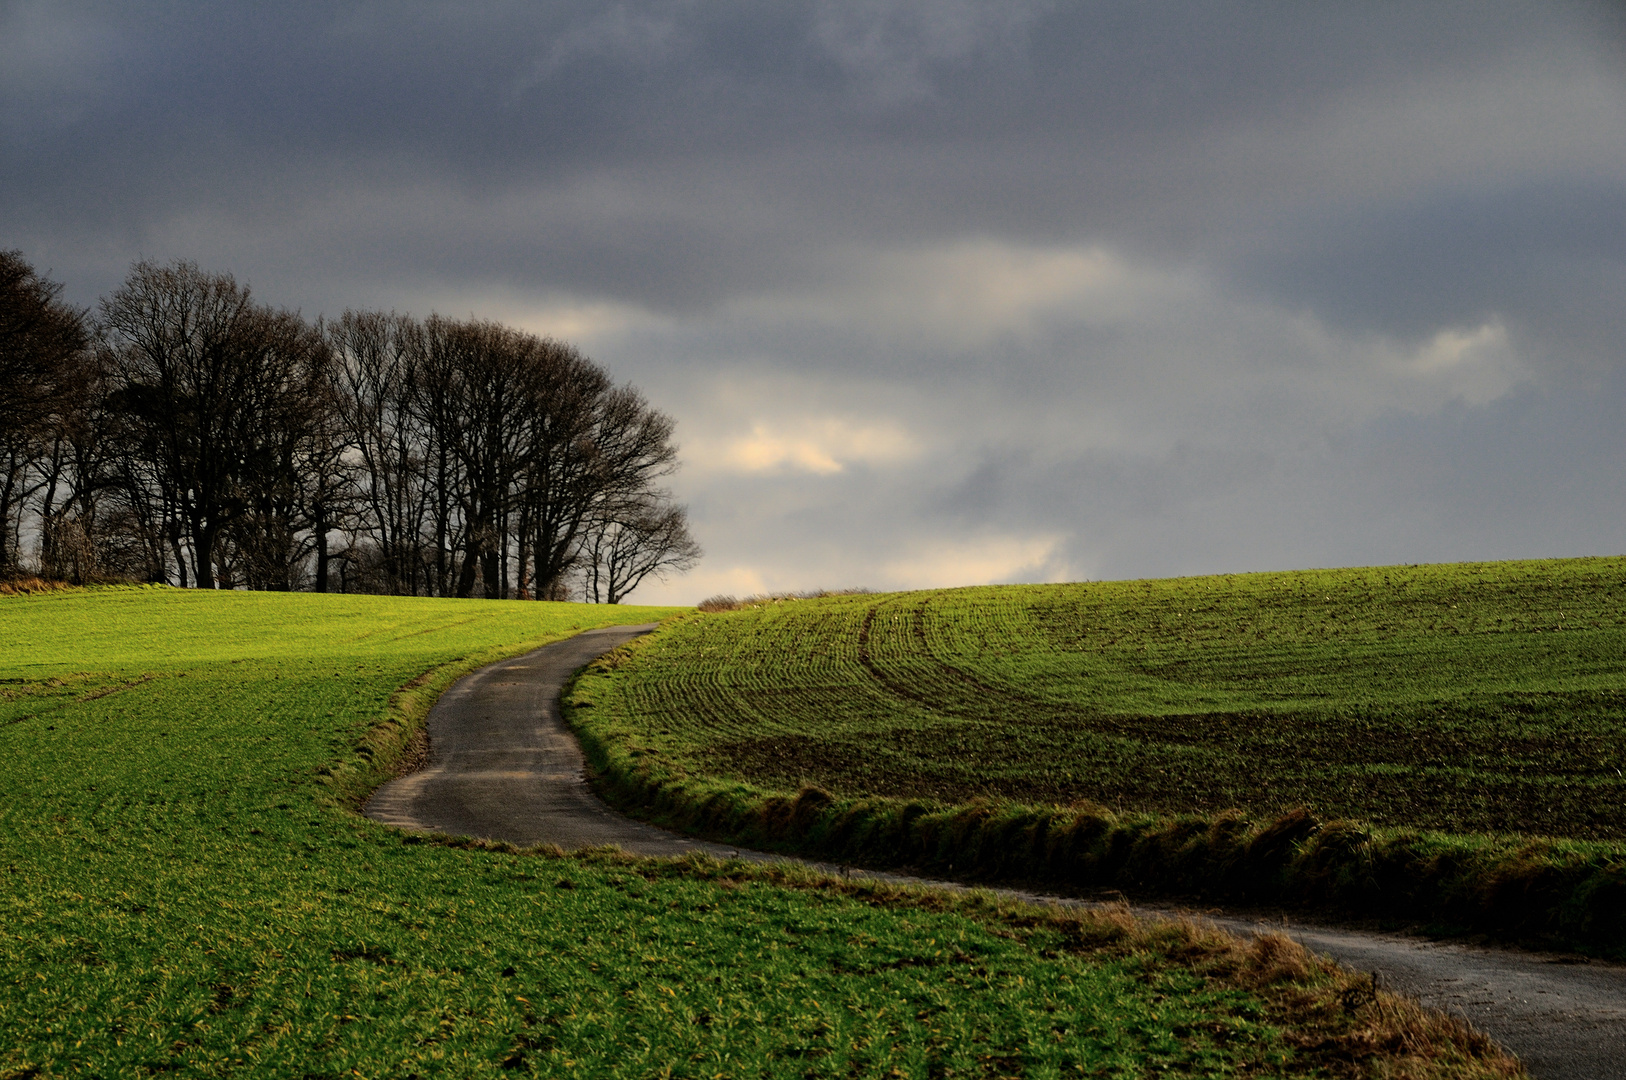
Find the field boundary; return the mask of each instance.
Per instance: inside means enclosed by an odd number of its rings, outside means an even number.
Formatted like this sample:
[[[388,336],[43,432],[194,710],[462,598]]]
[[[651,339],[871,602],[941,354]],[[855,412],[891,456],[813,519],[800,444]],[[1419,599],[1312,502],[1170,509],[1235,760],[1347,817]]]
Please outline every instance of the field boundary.
[[[690,775],[637,745],[634,734],[598,708],[617,669],[648,636],[590,663],[564,688],[562,712],[581,741],[595,789],[613,805],[636,817],[712,840],[878,869],[897,869],[957,879],[1078,891],[1116,889],[1137,899],[1172,898],[1281,907],[1416,925],[1450,935],[1479,935],[1539,948],[1570,949],[1604,957],[1626,958],[1626,854],[1619,845],[1596,842],[1376,828],[1345,820],[1321,821],[1301,808],[1269,821],[1253,821],[1237,810],[1211,815],[1120,814],[1096,805],[1045,806],[993,800],[951,804],[880,797],[841,797],[816,787],[781,792],[731,780]]]

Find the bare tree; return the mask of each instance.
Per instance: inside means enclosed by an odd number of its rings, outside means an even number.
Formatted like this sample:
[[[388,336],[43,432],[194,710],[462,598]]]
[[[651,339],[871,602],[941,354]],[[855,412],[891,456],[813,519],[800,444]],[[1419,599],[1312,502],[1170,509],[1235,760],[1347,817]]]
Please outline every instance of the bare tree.
[[[40,568],[44,576],[79,584],[105,576],[145,576],[141,558],[131,560],[127,541],[114,526],[119,520],[116,514],[103,514],[110,503],[116,505],[117,482],[111,468],[119,420],[108,408],[106,378],[93,352],[87,348],[71,379],[64,383],[51,433],[50,453],[37,499]]]
[[[445,395],[462,422],[440,433],[459,459],[463,481],[458,491],[466,545],[457,580],[456,596],[470,597],[478,575],[486,598],[504,598],[508,587],[507,564],[510,515],[524,451],[522,443],[526,418],[545,380],[545,369],[538,363],[539,339],[491,322],[458,323],[432,316],[426,325],[428,357],[424,380],[444,388]]]
[[[208,275],[187,261],[164,266],[136,263],[123,286],[101,304],[102,340],[114,400],[127,426],[125,478],[138,520],[161,531],[171,546],[180,585],[188,584],[187,567],[198,587],[231,586],[263,552],[245,551],[227,534],[238,521],[257,512],[260,527],[286,531],[287,524],[269,524],[293,502],[289,493],[271,490],[287,479],[289,444],[280,430],[317,383],[312,371],[317,341],[296,315],[259,306],[230,275]],[[282,539],[256,532],[255,543],[279,543]]]
[[[64,397],[86,363],[88,336],[85,313],[60,301],[61,285],[39,276],[18,251],[0,252],[0,574],[15,573],[21,549],[23,505],[47,484]]]
[[[443,463],[430,487],[442,504],[435,516],[455,508],[457,544],[441,539],[452,527],[437,527],[437,551],[457,569],[439,589],[471,597],[477,582],[488,599],[509,596],[512,583],[521,597],[559,595],[578,557],[594,512],[646,492],[675,465],[671,419],[652,409],[634,389],[614,386],[605,372],[569,345],[486,322],[458,322],[433,316],[424,324],[422,356],[415,368],[414,409],[450,468]]]
[[[538,402],[533,417],[531,451],[524,495],[526,526],[535,567],[535,593],[540,596],[553,594],[575,567],[595,516],[602,520],[613,509],[647,497],[657,482],[676,468],[676,452],[671,443],[674,421],[653,408],[632,387],[613,387],[603,371],[569,347],[560,346],[566,376],[549,384],[569,388]]]
[[[410,401],[413,413],[428,436],[423,457],[429,492],[429,565],[434,595],[469,595],[463,590],[460,560],[465,557],[465,539],[470,527],[464,490],[467,480],[466,460],[481,453],[465,445],[464,433],[470,427],[469,397],[463,376],[468,364],[468,338],[454,321],[432,316],[423,327],[421,348],[410,370]]]
[[[309,545],[315,553],[313,591],[325,592],[329,589],[333,551],[331,537],[335,532],[352,534],[361,517],[362,496],[358,482],[359,468],[350,456],[354,447],[340,413],[340,400],[332,381],[332,356],[329,352],[327,365],[328,383],[313,388],[313,400],[319,404],[312,417],[312,423],[298,451],[296,470],[299,482],[300,509],[310,531]]]
[[[525,414],[524,449],[516,527],[518,542],[518,576],[521,595],[539,598],[561,598],[566,592],[565,578],[575,562],[582,528],[608,473],[596,436],[599,409],[611,386],[608,376],[571,346],[552,340],[541,340],[532,357],[537,377],[530,383],[533,397]]]
[[[327,589],[336,563],[339,587],[428,595],[561,597],[573,581],[594,599],[616,603],[647,577],[685,568],[699,556],[683,515],[656,482],[676,468],[672,421],[569,345],[490,322],[352,312],[313,329],[296,314],[260,305],[230,275],[205,274],[193,263],[137,263],[120,289],[102,302],[92,337],[84,315],[58,303],[58,286],[40,279],[13,253],[0,258],[0,568],[16,565],[26,511],[34,511],[42,567],[79,581],[107,570],[200,588]]]
[[[618,604],[651,574],[663,579],[668,572],[689,570],[697,563],[703,551],[688,532],[686,508],[667,502],[664,493],[654,492],[605,507],[590,522],[582,548],[580,564],[584,596],[596,603]]]
[[[376,547],[380,584],[388,594],[417,594],[422,573],[422,592],[434,592],[434,581],[424,561],[424,533],[432,501],[429,479],[430,431],[413,407],[423,343],[422,327],[406,316],[350,311],[324,328],[333,358],[334,397],[340,420],[357,460],[358,530]],[[325,567],[318,572],[318,589],[325,585]]]
[[[248,397],[240,403],[241,426],[232,441],[240,466],[234,478],[239,510],[226,534],[249,588],[286,591],[299,586],[309,554],[318,553],[317,589],[327,569],[323,552],[327,535],[346,506],[347,471],[343,466],[344,443],[336,419],[325,339],[295,315],[261,308],[244,324],[244,360],[250,365],[242,384]]]

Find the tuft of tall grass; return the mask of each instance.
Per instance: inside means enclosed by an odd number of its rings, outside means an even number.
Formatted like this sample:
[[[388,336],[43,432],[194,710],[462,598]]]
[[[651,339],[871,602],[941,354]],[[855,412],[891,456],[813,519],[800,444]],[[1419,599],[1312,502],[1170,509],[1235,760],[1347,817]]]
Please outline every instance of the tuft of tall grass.
[[[79,587],[60,581],[47,579],[31,575],[21,575],[12,577],[0,578],[0,596],[24,596],[71,590]]]

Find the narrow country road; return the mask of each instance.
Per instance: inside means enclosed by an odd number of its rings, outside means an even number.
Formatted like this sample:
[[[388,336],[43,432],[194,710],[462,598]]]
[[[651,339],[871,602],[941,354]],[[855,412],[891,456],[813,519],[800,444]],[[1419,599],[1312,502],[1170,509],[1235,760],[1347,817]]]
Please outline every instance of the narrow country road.
[[[634,821],[610,809],[590,790],[585,779],[585,761],[575,737],[563,724],[558,701],[563,686],[577,669],[629,640],[653,629],[652,625],[603,627],[478,670],[454,683],[433,706],[427,721],[432,758],[427,768],[383,784],[365,805],[364,813],[375,820],[405,828],[531,845],[551,842],[567,849],[614,844],[636,854],[667,855],[706,851],[724,858],[736,854],[735,848],[695,840]]]
[[[553,843],[568,849],[609,844],[643,855],[680,855],[696,851],[761,860],[783,858],[697,840],[628,819],[605,805],[587,786],[582,751],[560,716],[558,700],[563,685],[577,669],[653,626],[603,627],[482,669],[459,680],[437,701],[428,718],[431,755],[429,767],[381,786],[363,811],[378,821],[405,828],[529,844]],[[1626,1080],[1626,965],[1300,923],[1264,922],[1204,912],[1204,917],[1234,932],[1281,931],[1357,970],[1378,972],[1385,986],[1412,994],[1428,1005],[1464,1017],[1520,1055],[1537,1080]],[[1070,904],[1082,901],[1018,893],[1028,898]],[[1146,906],[1144,914],[1172,914],[1172,910]]]

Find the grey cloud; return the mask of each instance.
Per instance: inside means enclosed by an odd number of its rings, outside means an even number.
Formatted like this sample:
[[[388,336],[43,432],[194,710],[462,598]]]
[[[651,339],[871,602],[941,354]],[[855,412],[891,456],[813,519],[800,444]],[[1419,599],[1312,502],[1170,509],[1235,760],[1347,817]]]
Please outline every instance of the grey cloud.
[[[1484,192],[1431,192],[1413,202],[1376,209],[1331,211],[1318,221],[1303,221],[1286,241],[1240,253],[1231,265],[1268,296],[1311,307],[1337,324],[1413,334],[1449,322],[1468,323],[1498,312],[1536,317],[1562,299],[1553,293],[1554,276],[1563,266],[1618,262],[1626,248],[1626,224],[1620,184],[1558,182]],[[1602,308],[1616,283],[1610,282],[1592,299]]]
[[[0,8],[0,247],[20,246],[84,304],[113,287],[136,256],[194,258],[251,282],[262,298],[317,314],[355,305],[445,310],[572,326],[598,357],[674,411],[697,450],[764,426],[764,438],[809,439],[808,462],[853,431],[902,431],[916,456],[858,455],[826,475],[786,466],[751,472],[699,455],[680,483],[715,565],[771,567],[782,584],[874,583],[935,536],[994,545],[1017,574],[1141,573],[1586,548],[1622,526],[1613,437],[1626,281],[1626,23],[1615,4],[976,3],[971,0],[826,4],[582,3],[540,5],[322,4],[148,6],[12,3]],[[1024,536],[1055,545],[1027,562]]]
[[[1582,7],[1559,19],[1548,6],[1308,9],[1300,5],[1064,5],[1051,10],[919,3],[825,7],[573,5],[520,9],[292,5],[216,10],[206,19],[184,10],[77,9],[69,18],[83,39],[124,41],[117,73],[89,54],[85,114],[17,136],[0,175],[35,231],[75,226],[158,232],[176,215],[263,216],[264,228],[298,232],[297,209],[340,189],[388,214],[406,186],[474,209],[474,239],[434,237],[432,214],[372,226],[422,250],[451,277],[468,274],[471,250],[505,279],[671,305],[706,304],[833,241],[909,242],[990,231],[1032,242],[1075,242],[1087,236],[1163,257],[1231,259],[1263,284],[1316,281],[1292,262],[1327,246],[1326,218],[1351,209],[1319,195],[1334,168],[1345,185],[1384,155],[1382,127],[1309,174],[1292,175],[1303,153],[1301,125],[1326,122],[1328,104],[1420,80],[1447,81],[1589,57]],[[1404,175],[1403,207],[1378,201],[1375,214],[1402,217],[1435,185]],[[1406,265],[1369,242],[1357,253],[1406,281]],[[1466,131],[1480,143],[1529,137],[1517,129]],[[1284,235],[1280,211],[1294,207],[1311,222]],[[608,189],[610,204],[583,206],[582,191]],[[41,22],[40,8],[18,7],[14,22]],[[1250,250],[1261,232],[1282,252]],[[1473,239],[1460,228],[1444,238],[1460,247]],[[1426,225],[1450,231],[1449,211]],[[52,66],[77,67],[72,49]],[[915,90],[875,88],[889,78]]]

